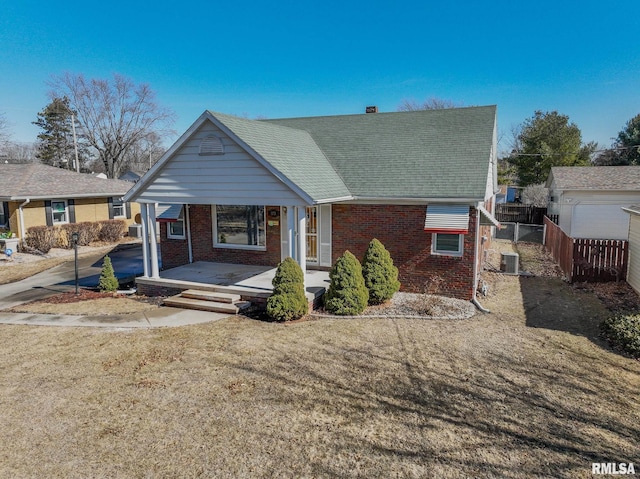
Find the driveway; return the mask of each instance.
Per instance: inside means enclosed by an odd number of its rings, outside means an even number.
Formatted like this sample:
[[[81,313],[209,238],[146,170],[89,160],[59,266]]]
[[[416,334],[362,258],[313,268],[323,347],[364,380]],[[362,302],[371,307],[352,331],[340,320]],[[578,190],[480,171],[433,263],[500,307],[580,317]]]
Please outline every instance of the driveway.
[[[18,282],[0,285],[0,310],[10,308],[23,303],[44,298],[60,292],[69,291],[75,289],[75,265],[73,260]],[[108,253],[113,265],[116,277],[123,282],[143,274],[142,248],[140,244],[134,245],[123,245]],[[79,285],[83,287],[94,287],[98,286],[103,260],[105,253],[80,259],[78,263]]]

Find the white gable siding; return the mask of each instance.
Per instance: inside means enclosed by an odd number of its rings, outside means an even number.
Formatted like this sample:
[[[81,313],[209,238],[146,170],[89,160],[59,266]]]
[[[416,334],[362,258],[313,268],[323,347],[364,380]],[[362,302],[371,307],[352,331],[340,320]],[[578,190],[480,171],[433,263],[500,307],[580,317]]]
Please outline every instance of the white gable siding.
[[[640,294],[640,216],[634,214],[630,215],[629,240],[629,257],[628,264],[627,281],[638,294]]]
[[[201,204],[293,204],[301,203],[301,198],[229,137],[207,120],[170,158],[155,178],[139,196],[139,200],[143,202],[150,201],[168,203]],[[215,135],[221,138],[225,154],[201,156],[199,153],[201,141],[209,135]]]

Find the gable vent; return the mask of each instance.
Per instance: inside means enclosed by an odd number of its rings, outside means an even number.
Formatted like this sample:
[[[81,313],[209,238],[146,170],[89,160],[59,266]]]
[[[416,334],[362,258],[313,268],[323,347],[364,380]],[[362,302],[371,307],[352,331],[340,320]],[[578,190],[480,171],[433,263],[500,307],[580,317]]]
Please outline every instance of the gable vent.
[[[221,139],[215,136],[207,136],[201,141],[199,151],[199,155],[216,155],[223,154],[224,150],[223,145]]]

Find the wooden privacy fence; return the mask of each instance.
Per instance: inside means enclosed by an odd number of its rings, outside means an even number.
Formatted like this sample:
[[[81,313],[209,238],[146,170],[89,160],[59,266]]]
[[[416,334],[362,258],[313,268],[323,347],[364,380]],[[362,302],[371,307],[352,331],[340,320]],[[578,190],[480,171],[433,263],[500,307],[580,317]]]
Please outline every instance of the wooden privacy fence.
[[[570,282],[600,282],[624,280],[626,277],[628,257],[628,241],[618,240],[576,239],[568,236],[554,223],[546,216],[544,222],[546,229],[545,246]]]
[[[544,207],[536,207],[532,205],[528,205],[509,203],[501,203],[495,205],[495,216],[498,221],[503,222],[507,222],[543,225],[543,219],[548,209]]]

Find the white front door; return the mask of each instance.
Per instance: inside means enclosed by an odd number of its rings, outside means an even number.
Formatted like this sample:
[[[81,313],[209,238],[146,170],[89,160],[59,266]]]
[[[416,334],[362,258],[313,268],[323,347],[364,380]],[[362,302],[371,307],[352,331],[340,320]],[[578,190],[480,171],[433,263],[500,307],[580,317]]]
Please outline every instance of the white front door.
[[[331,266],[331,205],[320,205],[318,206],[306,207],[306,228],[307,264],[319,266]],[[283,259],[288,256],[288,215],[293,213],[291,207],[283,208],[281,210],[281,254]],[[294,242],[294,256],[295,254],[295,240]],[[297,236],[297,229],[294,236]]]

